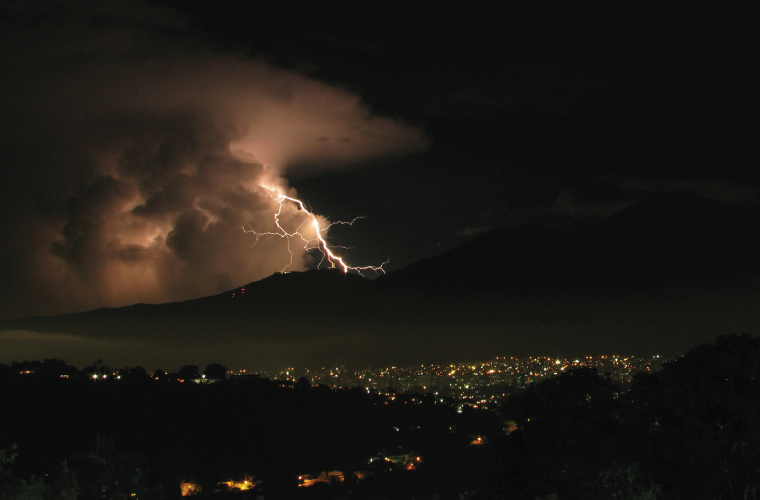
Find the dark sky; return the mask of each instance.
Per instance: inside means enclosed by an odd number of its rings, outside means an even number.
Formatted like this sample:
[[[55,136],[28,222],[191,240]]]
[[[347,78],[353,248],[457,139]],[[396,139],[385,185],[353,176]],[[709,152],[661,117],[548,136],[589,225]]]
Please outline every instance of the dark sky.
[[[180,300],[212,294],[266,277],[289,260],[282,238],[262,238],[258,244],[242,228],[270,231],[277,205],[262,184],[278,187],[304,199],[314,212],[333,220],[367,216],[352,227],[337,226],[330,230],[331,243],[353,248],[339,251],[354,265],[378,264],[388,258],[390,271],[448,249],[488,229],[531,222],[556,227],[574,227],[611,214],[653,193],[693,192],[743,206],[757,203],[756,160],[757,115],[754,30],[741,22],[741,13],[596,12],[500,12],[463,5],[444,10],[383,5],[365,8],[330,6],[278,9],[253,2],[18,2],[4,2],[0,10],[2,209],[0,252],[0,318],[79,311],[98,307]],[[315,255],[296,251],[292,270],[314,267]],[[289,205],[282,216],[296,222],[303,214]]]

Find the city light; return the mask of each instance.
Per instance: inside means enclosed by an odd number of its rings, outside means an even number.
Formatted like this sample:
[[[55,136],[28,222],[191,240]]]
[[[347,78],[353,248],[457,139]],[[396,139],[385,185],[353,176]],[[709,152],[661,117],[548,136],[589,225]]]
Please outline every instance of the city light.
[[[296,381],[303,376],[313,385],[323,384],[330,388],[360,387],[369,392],[385,393],[390,387],[397,395],[405,393],[434,394],[437,404],[445,404],[443,397],[463,401],[473,406],[483,406],[526,388],[530,385],[575,369],[586,367],[596,369],[601,374],[607,372],[616,384],[622,388],[631,383],[634,373],[658,370],[664,360],[660,356],[630,357],[626,358],[602,355],[584,357],[570,361],[551,357],[536,356],[525,358],[500,356],[486,361],[441,365],[415,365],[407,367],[391,366],[368,370],[351,370],[344,366],[314,369],[289,367],[280,371],[260,372],[262,377],[278,380]],[[408,398],[403,404],[420,404],[419,398]],[[385,403],[397,401],[397,397],[393,394]]]

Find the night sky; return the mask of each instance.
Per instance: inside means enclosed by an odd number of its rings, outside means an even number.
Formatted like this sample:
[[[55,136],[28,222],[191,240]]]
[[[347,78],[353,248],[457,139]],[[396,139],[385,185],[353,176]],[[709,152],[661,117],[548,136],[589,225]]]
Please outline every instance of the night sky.
[[[489,229],[532,223],[554,228],[577,228],[613,214],[653,194],[697,193],[744,208],[757,204],[757,112],[755,31],[741,22],[741,13],[689,12],[498,12],[463,5],[445,10],[382,5],[360,9],[343,5],[279,9],[250,2],[4,2],[0,8],[0,156],[1,160],[0,319],[67,313],[97,308],[184,300],[218,293],[266,277],[288,264],[289,256],[281,238],[254,238],[242,228],[270,231],[277,204],[262,185],[275,186],[304,200],[313,212],[334,221],[364,216],[351,227],[337,226],[329,231],[330,240],[353,265],[386,264],[389,272],[446,251]],[[291,270],[313,269],[319,257],[315,253],[295,252]],[[289,205],[282,216],[295,220],[303,214]],[[483,262],[484,269],[510,262]]]

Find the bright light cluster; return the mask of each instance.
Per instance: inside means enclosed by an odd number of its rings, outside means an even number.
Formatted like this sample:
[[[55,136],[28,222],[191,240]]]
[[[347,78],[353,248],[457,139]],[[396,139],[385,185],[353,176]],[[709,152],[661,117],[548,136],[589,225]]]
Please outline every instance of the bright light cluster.
[[[254,234],[256,241],[253,246],[264,236],[274,236],[286,239],[288,251],[290,255],[290,262],[281,270],[285,272],[293,263],[293,250],[290,243],[294,239],[300,240],[303,244],[303,251],[308,252],[315,249],[323,255],[317,266],[318,268],[323,265],[326,259],[331,268],[341,269],[345,273],[352,271],[362,274],[363,271],[373,271],[377,273],[385,273],[383,266],[389,262],[387,260],[378,266],[351,266],[341,257],[335,254],[332,247],[328,244],[324,235],[333,225],[351,225],[363,217],[356,217],[351,222],[343,221],[330,222],[325,218],[319,218],[307,209],[303,202],[296,198],[290,197],[281,192],[279,188],[267,186],[263,186],[274,200],[278,203],[279,207],[273,216],[277,231],[258,232],[252,228],[243,228],[246,233]],[[281,219],[284,206],[289,202],[295,204],[302,213],[306,216],[304,221],[293,231],[288,231],[283,227]],[[314,237],[308,235],[313,230]]]

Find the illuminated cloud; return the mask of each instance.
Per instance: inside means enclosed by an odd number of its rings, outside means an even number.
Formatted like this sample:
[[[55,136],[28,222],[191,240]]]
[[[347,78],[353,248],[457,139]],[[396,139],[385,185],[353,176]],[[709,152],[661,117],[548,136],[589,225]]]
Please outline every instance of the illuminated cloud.
[[[242,55],[221,52],[182,35],[183,23],[172,11],[129,2],[48,2],[32,8],[21,2],[5,6],[0,38],[5,77],[0,85],[2,148],[4,185],[13,186],[2,199],[3,214],[1,317],[183,299],[214,293],[266,276],[283,267],[289,258],[282,239],[261,240],[252,250],[252,238],[242,231],[243,225],[270,231],[277,205],[261,183],[287,188],[286,175],[318,163],[321,168],[349,168],[352,164],[386,156],[408,154],[428,148],[425,132],[387,117],[375,116],[356,94]],[[292,269],[305,269],[310,256],[296,253]]]

